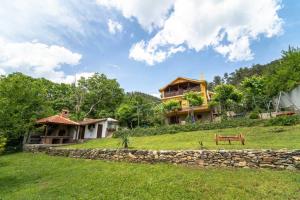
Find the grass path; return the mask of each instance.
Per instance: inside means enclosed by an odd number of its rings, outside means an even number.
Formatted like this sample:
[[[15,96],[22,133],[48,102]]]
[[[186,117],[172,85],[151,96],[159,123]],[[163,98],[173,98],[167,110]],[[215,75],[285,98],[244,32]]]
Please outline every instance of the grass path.
[[[202,141],[205,148],[210,149],[280,149],[284,148],[293,149],[300,149],[300,125],[296,126],[286,127],[248,127],[224,129],[216,130],[202,131],[188,132],[173,134],[158,135],[154,136],[134,137],[130,137],[130,147],[136,149],[168,150],[189,149],[200,149],[199,141]],[[72,145],[66,147],[73,148],[121,148],[120,139],[116,138],[106,138],[104,139],[91,140],[82,144]],[[246,139],[246,145],[242,146],[239,142],[234,142],[231,146],[224,142],[220,145],[215,145],[214,138],[214,134],[230,135],[234,135],[239,133],[243,133]]]
[[[230,199],[261,199],[259,200],[268,199],[276,200],[289,199],[299,199],[300,195],[300,173],[288,171],[259,170],[245,169],[210,169],[194,168],[164,164],[157,164],[153,165],[143,164],[121,163],[79,159],[73,159],[61,157],[52,157],[42,154],[20,153],[4,156],[0,156],[0,199],[8,200],[12,199],[16,200],[49,199],[62,200],[75,199],[121,199],[139,200],[156,199]]]

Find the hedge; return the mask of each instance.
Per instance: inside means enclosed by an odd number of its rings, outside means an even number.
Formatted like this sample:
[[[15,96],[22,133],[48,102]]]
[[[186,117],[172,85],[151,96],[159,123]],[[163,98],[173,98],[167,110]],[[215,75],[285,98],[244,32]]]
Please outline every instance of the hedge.
[[[293,116],[285,116],[273,118],[268,120],[243,118],[235,119],[225,120],[221,122],[213,122],[197,123],[181,125],[167,125],[156,127],[145,128],[125,129],[119,130],[114,133],[113,137],[120,137],[121,135],[140,136],[160,135],[163,134],[172,134],[180,132],[186,132],[204,130],[222,129],[229,128],[243,127],[262,126],[280,126],[300,124],[300,115],[295,115]]]

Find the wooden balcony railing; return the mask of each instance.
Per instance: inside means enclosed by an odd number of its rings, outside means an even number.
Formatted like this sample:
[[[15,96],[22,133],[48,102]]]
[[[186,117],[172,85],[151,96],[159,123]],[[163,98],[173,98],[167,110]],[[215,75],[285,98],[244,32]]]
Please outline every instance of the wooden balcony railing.
[[[181,89],[174,91],[165,91],[164,94],[164,98],[169,97],[175,96],[182,95],[187,92],[191,91],[200,92],[200,87],[192,87],[194,88],[185,89]]]

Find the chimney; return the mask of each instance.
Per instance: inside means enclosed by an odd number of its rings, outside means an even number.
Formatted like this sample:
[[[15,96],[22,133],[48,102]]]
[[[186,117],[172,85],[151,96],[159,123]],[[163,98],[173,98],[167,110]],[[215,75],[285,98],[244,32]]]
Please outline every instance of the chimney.
[[[69,110],[65,109],[62,109],[61,114],[62,117],[69,118]]]

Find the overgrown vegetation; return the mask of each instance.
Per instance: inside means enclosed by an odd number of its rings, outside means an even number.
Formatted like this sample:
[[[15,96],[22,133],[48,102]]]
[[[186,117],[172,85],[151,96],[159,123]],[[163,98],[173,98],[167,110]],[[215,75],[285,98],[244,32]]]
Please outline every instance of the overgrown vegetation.
[[[204,130],[224,129],[227,128],[245,127],[262,126],[286,126],[291,125],[300,124],[300,118],[298,114],[294,116],[286,116],[274,118],[270,119],[271,120],[253,119],[244,118],[223,120],[219,122],[205,122],[191,123],[183,125],[167,125],[156,127],[145,128],[125,129],[120,130],[114,133],[114,137],[121,137],[123,134],[133,136],[148,136],[152,135],[171,134],[182,132],[186,132]]]

